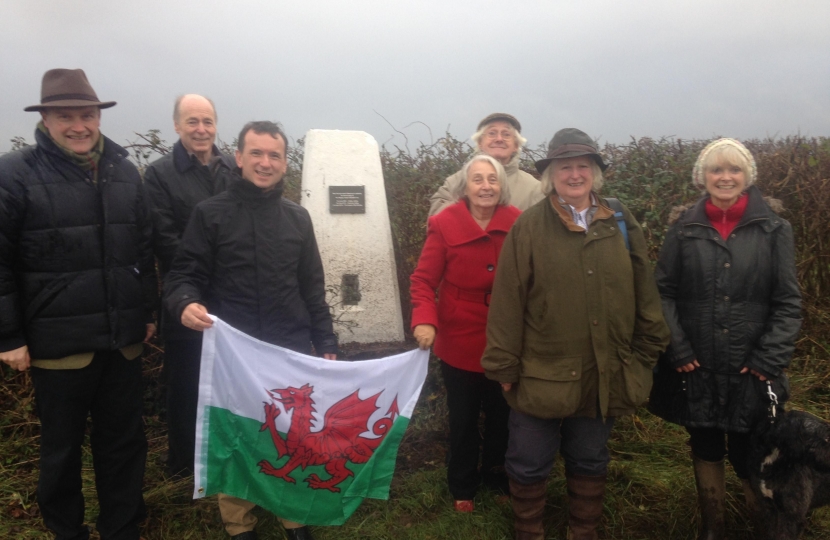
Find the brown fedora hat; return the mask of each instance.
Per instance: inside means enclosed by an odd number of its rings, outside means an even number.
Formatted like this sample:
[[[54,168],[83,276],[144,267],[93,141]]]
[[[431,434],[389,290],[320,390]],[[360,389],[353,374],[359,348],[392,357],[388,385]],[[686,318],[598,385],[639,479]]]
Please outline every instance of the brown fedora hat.
[[[85,74],[82,69],[52,69],[45,73],[42,80],[41,104],[25,107],[23,111],[38,111],[49,108],[60,107],[79,107],[96,106],[101,109],[112,107],[117,103],[113,101],[103,102],[99,101]]]
[[[547,157],[536,162],[535,166],[538,172],[542,174],[549,164],[555,159],[574,157],[586,155],[590,156],[599,166],[602,171],[606,170],[608,165],[604,163],[595,143],[586,133],[578,129],[572,128],[566,128],[558,131],[553,137],[549,144]]]

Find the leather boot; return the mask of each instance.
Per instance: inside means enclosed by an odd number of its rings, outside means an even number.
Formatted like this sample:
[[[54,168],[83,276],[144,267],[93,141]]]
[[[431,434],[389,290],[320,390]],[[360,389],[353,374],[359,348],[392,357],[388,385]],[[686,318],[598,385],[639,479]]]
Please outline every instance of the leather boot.
[[[515,540],[544,540],[543,516],[546,498],[545,481],[528,485],[519,483],[509,478],[509,483],[514,514],[514,524]]]
[[[692,455],[701,516],[701,527],[698,540],[723,540],[725,536],[725,474],[724,461],[709,462]]]
[[[596,530],[601,520],[607,476],[584,476],[570,473],[567,477],[567,485],[569,500],[568,540],[594,540],[598,538]]]

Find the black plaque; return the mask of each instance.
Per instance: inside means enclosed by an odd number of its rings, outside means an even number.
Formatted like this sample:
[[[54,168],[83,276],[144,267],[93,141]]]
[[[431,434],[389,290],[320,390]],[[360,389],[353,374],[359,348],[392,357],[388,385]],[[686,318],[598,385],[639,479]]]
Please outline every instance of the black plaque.
[[[365,186],[329,186],[330,202],[330,213],[335,214],[345,213],[348,214],[365,214]]]
[[[341,293],[343,305],[358,305],[362,298],[359,285],[359,276],[355,274],[343,274],[341,282]]]

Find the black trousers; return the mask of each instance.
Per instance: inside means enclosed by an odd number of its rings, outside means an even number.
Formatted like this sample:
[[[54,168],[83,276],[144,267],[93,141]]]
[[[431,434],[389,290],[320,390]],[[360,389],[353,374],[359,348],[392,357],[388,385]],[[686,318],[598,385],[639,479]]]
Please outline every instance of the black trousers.
[[[46,526],[56,534],[57,540],[85,540],[89,534],[84,524],[84,501],[81,489],[82,448],[88,417],[92,419],[90,439],[100,511],[96,526],[103,540],[138,540],[139,525],[145,516],[142,489],[147,447],[142,416],[142,366],[140,358],[127,361],[119,351],[104,351],[95,353],[90,364],[83,369],[55,370],[31,368],[37,412],[41,422],[40,467],[37,499]]]
[[[737,476],[741,479],[749,479],[747,460],[750,444],[750,433],[725,432],[716,428],[699,428],[685,427],[690,436],[690,444],[693,454],[703,460],[711,462],[721,461],[727,455]]]
[[[453,367],[442,361],[441,366],[446,387],[450,429],[450,447],[447,476],[450,492],[456,500],[472,500],[481,481],[487,486],[503,493],[508,493],[507,478],[503,468],[508,441],[508,421],[510,410],[503,396],[498,382],[487,379],[483,373],[468,371]],[[485,416],[483,438],[479,428],[479,417],[482,410]],[[479,455],[482,444],[481,459],[481,473],[479,473]]]
[[[193,474],[194,464],[196,420],[201,351],[202,340],[182,339],[165,341],[164,371],[167,391],[168,457],[167,468],[168,474],[185,476]]]

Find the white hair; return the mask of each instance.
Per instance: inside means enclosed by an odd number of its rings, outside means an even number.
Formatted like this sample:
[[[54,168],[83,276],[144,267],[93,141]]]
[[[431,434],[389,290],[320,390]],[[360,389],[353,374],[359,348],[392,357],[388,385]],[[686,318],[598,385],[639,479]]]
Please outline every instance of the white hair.
[[[557,160],[558,159],[553,159],[548,165],[543,172],[540,179],[543,193],[547,196],[555,192],[555,188],[553,184],[552,177],[554,171],[553,167]],[[594,159],[590,159],[592,174],[592,191],[597,192],[601,190],[603,183],[603,174],[599,165]]]
[[[511,123],[504,119],[496,119],[486,124],[479,129],[471,136],[471,140],[475,143],[478,148],[480,140],[488,128],[488,127],[497,122],[503,122],[509,126],[517,143],[517,153],[520,153],[523,147],[527,143],[527,139],[522,136],[521,134]]]
[[[500,194],[498,204],[503,205],[509,204],[510,197],[506,174],[504,168],[500,162],[491,156],[483,154],[476,154],[465,163],[461,170],[463,180],[458,185],[453,195],[459,200],[467,197],[465,192],[469,171],[472,165],[477,162],[486,162],[493,166],[496,172],[500,190]]]

